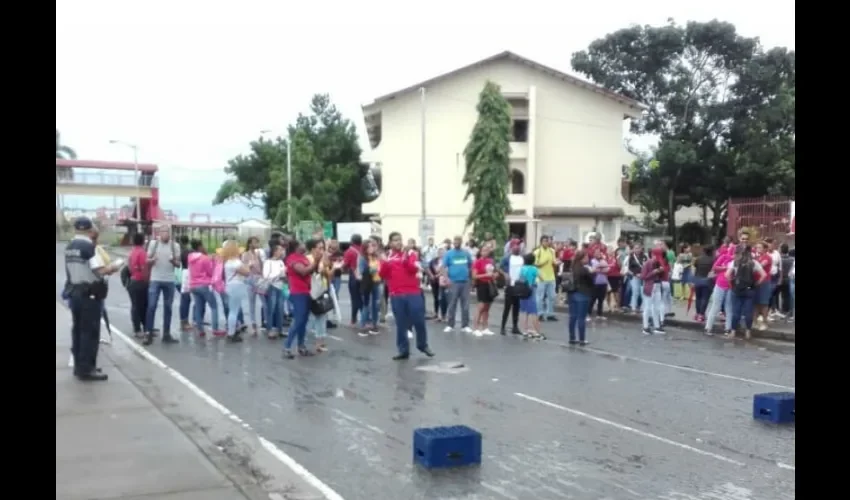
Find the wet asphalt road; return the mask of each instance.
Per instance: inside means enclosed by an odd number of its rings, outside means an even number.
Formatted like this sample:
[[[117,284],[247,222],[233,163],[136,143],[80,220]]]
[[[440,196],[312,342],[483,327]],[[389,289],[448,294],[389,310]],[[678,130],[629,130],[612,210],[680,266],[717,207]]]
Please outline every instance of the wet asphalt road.
[[[152,345],[151,352],[218,400],[348,500],[396,498],[425,499],[609,499],[730,500],[795,498],[795,427],[773,427],[751,420],[752,396],[757,393],[787,390],[795,385],[794,347],[778,343],[748,344],[705,338],[691,331],[673,330],[665,337],[643,337],[634,324],[594,324],[588,332],[590,348],[566,348],[565,321],[543,324],[549,341],[531,342],[512,337],[445,334],[437,323],[429,326],[430,343],[437,356],[429,361],[415,354],[408,362],[393,362],[394,338],[389,332],[362,339],[345,326],[331,331],[330,352],[307,359],[281,360],[281,342],[248,337],[242,345],[230,345],[219,339],[201,339],[183,334],[179,345]],[[414,427],[466,424],[484,433],[482,467],[430,473],[412,465],[412,435]],[[114,326],[129,334],[129,299],[115,276],[107,302]],[[56,294],[65,278],[57,245]],[[440,372],[443,367],[465,365],[454,373]],[[178,331],[177,303],[175,299],[173,331]],[[491,323],[497,323],[501,310],[495,309]]]

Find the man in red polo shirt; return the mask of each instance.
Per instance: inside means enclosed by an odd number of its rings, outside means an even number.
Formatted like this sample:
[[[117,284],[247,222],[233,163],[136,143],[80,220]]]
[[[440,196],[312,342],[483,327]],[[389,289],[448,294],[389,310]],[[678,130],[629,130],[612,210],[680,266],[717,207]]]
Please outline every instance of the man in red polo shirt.
[[[360,283],[355,274],[358,267],[358,260],[362,253],[362,237],[358,234],[352,234],[350,241],[350,245],[343,255],[343,262],[342,271],[348,273],[348,287],[351,303],[351,327],[356,329],[357,323],[357,316],[362,307],[362,300],[360,290]]]

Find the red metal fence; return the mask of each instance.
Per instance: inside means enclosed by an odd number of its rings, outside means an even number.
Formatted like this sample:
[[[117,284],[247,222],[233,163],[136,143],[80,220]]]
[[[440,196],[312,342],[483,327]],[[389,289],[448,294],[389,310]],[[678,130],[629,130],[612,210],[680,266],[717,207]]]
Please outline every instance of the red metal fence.
[[[757,232],[758,238],[772,237],[780,241],[790,240],[794,235],[789,235],[790,227],[792,198],[783,196],[765,196],[767,197],[730,199],[728,205],[728,215],[727,234],[733,237],[742,229],[746,228]]]

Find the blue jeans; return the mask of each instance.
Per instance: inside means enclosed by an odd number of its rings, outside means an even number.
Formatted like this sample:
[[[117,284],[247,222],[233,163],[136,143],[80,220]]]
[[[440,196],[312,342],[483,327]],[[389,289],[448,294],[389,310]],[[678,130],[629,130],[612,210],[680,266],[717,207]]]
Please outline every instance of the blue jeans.
[[[255,288],[256,278],[251,278],[246,282],[247,290],[248,307],[249,311],[249,317],[253,326],[256,327],[257,323],[257,315],[256,311],[257,299],[258,295]],[[262,304],[262,298],[261,301]]]
[[[222,306],[225,318],[229,317],[230,309],[230,300],[226,288],[220,295],[222,302]],[[242,309],[241,304],[237,309],[237,322],[244,325],[244,317]]]
[[[168,281],[150,281],[148,288],[148,303],[146,319],[146,330],[152,333],[154,326],[154,320],[159,298],[161,292],[163,299],[163,324],[162,333],[164,337],[170,335],[170,329],[172,317],[172,308],[175,292],[174,282],[170,280]]]
[[[639,277],[635,276],[631,276],[629,279],[628,286],[630,297],[629,306],[632,311],[637,311],[641,305],[643,282]]]
[[[586,325],[590,302],[590,297],[580,292],[573,292],[568,295],[569,313],[568,323],[569,341],[586,341]],[[575,337],[578,332],[578,338]]]
[[[701,316],[705,315],[711,293],[711,280],[706,277],[694,277],[693,279],[695,303],[696,314]]]
[[[537,285],[537,291],[536,296],[538,315],[548,317],[554,316],[554,305],[556,294],[556,281],[540,281]]]
[[[244,301],[248,296],[249,287],[245,282],[233,281],[226,285],[226,294],[228,302],[227,325],[227,335],[232,337],[236,333],[237,323],[241,323],[244,318],[240,318],[242,311],[241,307]]]
[[[724,330],[731,330],[731,324],[732,315],[730,314],[731,310],[732,293],[728,290],[720,288],[716,284],[711,296],[709,311],[706,317],[706,331],[711,331],[718,315],[725,306],[726,313],[725,326]]]
[[[194,299],[194,324],[199,331],[203,330],[203,323],[205,307],[209,307],[211,314],[211,321],[213,330],[219,330],[219,323],[217,301],[214,293],[209,286],[203,286],[192,289],[190,292]]]
[[[642,325],[644,329],[649,329],[650,327],[659,328],[663,327],[664,310],[663,299],[663,283],[657,283],[652,286],[651,295],[646,295],[642,289],[643,304]]]
[[[417,349],[424,351],[428,348],[427,333],[425,322],[425,304],[423,295],[419,293],[414,294],[398,295],[390,297],[392,310],[396,323],[396,343],[399,354],[409,354],[409,342],[407,334],[408,330],[413,329],[415,332],[415,337]]]
[[[282,330],[283,307],[283,297],[279,288],[269,287],[265,299],[265,311],[266,315],[265,320],[267,327],[270,331],[279,332]]]
[[[310,317],[310,297],[309,293],[302,293],[300,294],[291,294],[289,299],[293,308],[292,312],[293,320],[291,325],[284,345],[287,350],[291,349],[294,342],[297,340],[297,348],[305,348],[305,341],[307,325]]]
[[[755,290],[747,290],[743,292],[731,292],[732,301],[731,302],[731,329],[734,330],[738,328],[741,320],[744,320],[747,330],[751,330],[753,323],[753,312],[754,306]]]
[[[312,331],[314,333],[317,343],[323,343],[325,338],[327,337],[327,329],[328,313],[317,315],[310,313],[308,323],[307,330]]]
[[[189,292],[180,294],[179,314],[181,323],[188,323],[191,303],[191,291]]]
[[[373,325],[377,325],[379,321],[380,302],[382,298],[383,292],[382,284],[381,283],[375,285],[369,293],[362,296],[362,310],[359,324],[361,328],[370,323]]]
[[[673,299],[672,298],[672,287],[670,281],[661,281],[662,305],[662,319],[667,313],[672,312]]]

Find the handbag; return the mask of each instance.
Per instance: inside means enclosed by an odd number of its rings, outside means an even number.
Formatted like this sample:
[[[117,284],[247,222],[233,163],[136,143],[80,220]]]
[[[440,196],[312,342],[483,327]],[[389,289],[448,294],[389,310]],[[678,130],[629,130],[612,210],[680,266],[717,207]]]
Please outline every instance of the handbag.
[[[499,292],[497,284],[493,281],[488,282],[488,289],[490,298],[493,300],[499,296]]]
[[[527,299],[531,296],[533,292],[531,287],[526,281],[522,280],[517,280],[514,284],[512,288],[512,295],[521,299]]]
[[[334,303],[329,293],[326,290],[323,294],[316,298],[311,297],[310,308],[311,313],[317,316],[323,315],[334,309]]]

